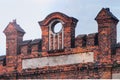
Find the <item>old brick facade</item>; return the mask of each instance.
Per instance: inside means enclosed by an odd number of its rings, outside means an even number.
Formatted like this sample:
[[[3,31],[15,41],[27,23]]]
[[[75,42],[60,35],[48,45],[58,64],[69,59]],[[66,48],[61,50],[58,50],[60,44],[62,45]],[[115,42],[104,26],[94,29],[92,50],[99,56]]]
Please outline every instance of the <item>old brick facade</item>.
[[[6,56],[0,56],[0,79],[33,79],[37,78],[42,79],[84,79],[97,79],[101,78],[103,79],[120,78],[120,43],[117,43],[117,33],[116,35],[117,23],[120,21],[110,12],[109,8],[103,8],[98,14],[96,18],[94,19],[97,21],[98,25],[98,33],[94,33],[86,35],[79,35],[75,38],[75,31],[76,25],[78,21],[76,18],[70,17],[62,13],[58,12],[53,13],[47,16],[44,20],[39,22],[39,24],[42,30],[42,39],[29,40],[23,41],[23,37],[25,33],[25,31],[17,24],[15,20],[14,21],[9,23],[7,27],[5,28],[4,32],[6,36]],[[55,32],[54,29],[56,25],[56,24],[60,23],[62,26],[61,30],[59,32]]]

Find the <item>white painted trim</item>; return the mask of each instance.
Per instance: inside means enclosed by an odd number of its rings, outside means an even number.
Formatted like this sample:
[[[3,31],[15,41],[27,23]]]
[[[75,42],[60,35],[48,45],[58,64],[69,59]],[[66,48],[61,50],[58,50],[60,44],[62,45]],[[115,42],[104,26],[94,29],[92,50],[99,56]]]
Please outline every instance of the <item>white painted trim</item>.
[[[60,45],[59,40],[59,34],[57,35],[58,39],[58,48],[59,50],[59,45],[60,47],[59,43]]]
[[[64,49],[64,28],[63,26],[62,33],[62,49]]]
[[[62,38],[61,36],[62,40],[61,38],[62,42],[61,41],[62,46],[61,46],[63,50],[64,48],[64,25],[63,27],[64,23],[62,20],[56,19],[54,20],[50,23],[48,27],[49,27],[49,42],[48,40],[49,44],[48,42],[49,46],[49,50],[51,50],[52,49],[51,46],[52,44],[53,48],[54,51],[55,49],[55,44],[56,46],[55,42],[56,42],[55,36],[59,37],[57,39],[58,41],[58,43],[57,49],[60,49],[60,42],[59,44],[60,40],[59,38],[60,34],[62,33]],[[61,22],[62,26],[62,27],[61,31],[57,33],[57,34],[53,32],[51,28],[52,28],[52,24],[56,21],[57,21]],[[52,41],[51,40],[51,36],[53,36]],[[53,44],[51,43],[53,40]]]
[[[49,27],[49,50],[51,50],[51,37],[50,30],[51,32],[50,27],[49,25]]]

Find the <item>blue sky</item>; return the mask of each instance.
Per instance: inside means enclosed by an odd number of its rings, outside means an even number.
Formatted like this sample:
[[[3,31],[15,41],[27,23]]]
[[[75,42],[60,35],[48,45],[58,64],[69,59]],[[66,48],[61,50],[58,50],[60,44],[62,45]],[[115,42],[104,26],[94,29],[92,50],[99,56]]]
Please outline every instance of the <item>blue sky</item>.
[[[100,10],[104,7],[109,7],[112,13],[119,19],[120,19],[120,0],[0,0],[0,55],[4,55],[6,54],[5,50],[6,42],[5,43],[6,39],[5,36],[3,33],[3,31],[8,24],[10,22],[14,19],[16,19],[18,24],[24,29],[26,33],[24,36],[24,40],[39,38],[41,38],[41,30],[39,24],[38,26],[38,21],[40,21],[44,19],[47,15],[53,12],[61,12],[69,16],[77,18],[79,21],[76,28],[76,36],[79,34],[87,34],[97,32],[97,24],[95,20],[94,19]],[[118,23],[117,28],[117,33],[118,43],[120,40],[120,23]]]

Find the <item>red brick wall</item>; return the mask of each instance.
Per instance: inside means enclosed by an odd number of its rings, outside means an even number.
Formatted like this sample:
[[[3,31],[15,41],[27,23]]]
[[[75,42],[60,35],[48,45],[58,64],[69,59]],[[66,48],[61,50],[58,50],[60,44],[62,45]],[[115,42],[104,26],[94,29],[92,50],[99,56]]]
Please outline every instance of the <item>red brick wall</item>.
[[[20,46],[20,44],[26,41],[19,41],[22,40],[22,34],[20,37],[20,32],[18,36],[16,29],[15,28],[10,26],[6,29],[4,33],[6,34],[7,39],[6,48],[7,46],[6,64],[8,65],[3,65],[3,60],[0,61],[0,79],[12,79],[10,78],[17,79],[29,79],[33,78],[33,79],[37,78],[48,79],[86,79],[88,78],[93,79],[97,79],[101,78],[104,79],[108,79],[112,78],[112,74],[116,73],[120,73],[120,48],[119,44],[116,43],[116,27],[118,20],[108,9],[103,8],[99,13],[95,19],[97,21],[98,25],[98,33],[94,33],[86,35],[78,35],[75,39],[75,28],[77,23],[77,19],[68,16],[61,13],[56,12],[49,15],[42,21],[38,23],[40,24],[42,31],[42,39],[40,40],[34,40],[28,43],[23,43],[25,44],[24,46]],[[22,69],[22,60],[29,59],[38,58],[49,57],[53,57],[57,56],[75,54],[82,53],[86,53],[88,52],[94,52],[94,57],[93,55],[94,60],[93,62],[79,63],[66,65],[62,65],[50,66],[39,67],[35,69],[31,68],[26,69]],[[51,51],[48,51],[49,41],[49,33],[48,29],[51,22],[57,19],[58,19],[64,22],[63,26],[64,28],[64,49],[60,49]],[[30,48],[31,53],[28,54],[28,53],[27,49]],[[17,53],[18,51],[22,52],[18,54]],[[12,40],[8,39],[12,37]],[[13,30],[13,32],[9,31]],[[10,42],[10,44],[7,43]],[[7,34],[10,33],[12,34]]]

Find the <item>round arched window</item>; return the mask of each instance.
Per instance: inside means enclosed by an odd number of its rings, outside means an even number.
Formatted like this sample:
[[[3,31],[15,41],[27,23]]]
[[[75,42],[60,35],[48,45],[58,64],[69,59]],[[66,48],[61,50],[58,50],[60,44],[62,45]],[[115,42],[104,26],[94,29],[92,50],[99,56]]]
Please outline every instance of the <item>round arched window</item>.
[[[53,22],[51,26],[51,28],[52,32],[57,34],[57,33],[61,32],[61,31],[63,27],[62,23],[59,21],[57,20]]]

